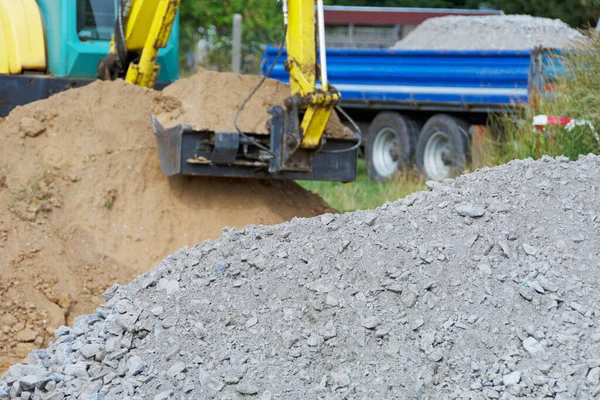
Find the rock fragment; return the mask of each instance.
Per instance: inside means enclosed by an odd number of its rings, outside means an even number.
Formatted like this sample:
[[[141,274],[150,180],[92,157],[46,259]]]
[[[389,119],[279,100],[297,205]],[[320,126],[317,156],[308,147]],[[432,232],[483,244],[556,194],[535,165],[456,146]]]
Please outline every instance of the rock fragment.
[[[502,379],[503,384],[507,386],[515,385],[519,383],[521,379],[521,374],[519,371],[515,371],[503,376]]]
[[[591,369],[590,369],[587,375],[587,382],[593,385],[597,385],[600,381],[600,367],[595,367]]]
[[[258,319],[256,317],[252,317],[248,319],[245,324],[246,328],[250,328],[254,326],[258,323]]]
[[[526,254],[531,256],[535,256],[536,255],[538,251],[537,248],[526,243],[524,243],[523,246],[523,248]]]
[[[145,362],[138,356],[133,356],[128,360],[127,365],[128,374],[134,376],[139,375],[145,368]]]
[[[484,207],[480,205],[473,203],[463,202],[456,205],[455,209],[460,216],[467,216],[473,218],[479,218],[484,216],[486,211]]]
[[[254,395],[258,394],[259,390],[257,386],[251,383],[247,382],[240,382],[236,387],[236,391],[241,394],[244,395]]]
[[[37,119],[30,117],[26,117],[21,119],[20,126],[22,132],[27,136],[31,137],[35,137],[39,135],[44,132],[46,128],[45,124]]]
[[[167,370],[167,376],[172,379],[176,377],[179,374],[185,372],[187,368],[185,363],[182,362],[178,362],[174,364]]]
[[[361,320],[361,325],[366,328],[369,329],[373,329],[377,327],[381,322],[379,318],[375,316],[370,316],[372,317],[366,317],[362,319]]]
[[[332,371],[331,376],[335,385],[342,388],[348,387],[350,384],[350,378],[346,373],[342,372],[333,372]]]
[[[16,334],[16,340],[20,342],[33,342],[38,334],[36,332],[30,329],[24,329]]]
[[[545,351],[543,346],[534,338],[533,337],[529,337],[523,341],[523,346],[532,356],[536,357],[542,355]]]
[[[431,361],[435,362],[439,362],[443,360],[444,356],[443,352],[441,350],[437,349],[436,349],[427,356],[427,358]]]

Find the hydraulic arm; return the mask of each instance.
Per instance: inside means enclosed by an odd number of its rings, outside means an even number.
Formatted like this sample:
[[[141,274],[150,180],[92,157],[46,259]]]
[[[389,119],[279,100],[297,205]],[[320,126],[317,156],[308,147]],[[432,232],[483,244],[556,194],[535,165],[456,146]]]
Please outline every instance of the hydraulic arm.
[[[315,20],[315,0],[289,0],[289,24],[287,30],[287,42],[288,56],[286,67],[290,74],[290,81],[292,96],[286,104],[287,109],[297,107],[306,111],[300,127],[300,133],[302,137],[301,148],[316,148],[320,145],[321,137],[331,114],[340,97],[337,91],[329,88],[327,82],[322,82],[322,89],[318,90],[316,85],[317,71]],[[324,47],[324,41],[320,44]]]
[[[106,80],[124,77],[127,82],[140,86],[154,88],[160,67],[157,62],[158,51],[166,46],[181,0],[124,0],[121,4],[117,20],[115,24],[115,33],[112,39],[109,53],[105,59],[101,60],[98,66],[98,78]]]
[[[323,0],[282,0],[286,37],[282,45],[287,44],[288,56],[286,66],[290,74],[291,95],[284,103],[264,111],[271,114],[269,135],[253,132],[221,132],[199,131],[189,126],[177,126],[166,130],[153,116],[153,128],[156,135],[163,172],[168,175],[182,174],[187,175],[233,176],[350,181],[355,180],[357,147],[355,139],[323,138],[326,125],[340,97],[338,92],[327,83],[323,20],[322,16]],[[98,76],[102,79],[114,79],[124,76],[127,82],[153,88],[159,68],[156,62],[158,50],[166,44],[181,0],[123,0],[109,54],[98,66]],[[315,17],[315,2],[320,15],[321,65],[317,62]],[[321,85],[317,87],[317,76],[321,75]],[[243,102],[237,115],[242,111]]]

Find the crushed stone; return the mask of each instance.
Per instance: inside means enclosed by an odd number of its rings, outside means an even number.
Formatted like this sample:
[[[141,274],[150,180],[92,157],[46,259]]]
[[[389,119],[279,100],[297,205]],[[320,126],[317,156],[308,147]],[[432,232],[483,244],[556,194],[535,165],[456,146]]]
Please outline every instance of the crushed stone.
[[[551,49],[561,49],[571,47],[585,40],[585,36],[562,21],[525,15],[508,15],[504,16],[484,16],[480,17],[466,16],[451,16],[428,19],[391,48],[396,49],[469,50],[528,50],[540,47]]]
[[[91,315],[80,317],[72,327],[59,330],[49,348],[30,353],[30,365],[14,365],[0,380],[0,397],[19,398],[177,399],[299,399],[413,399],[482,399],[539,398],[590,399],[600,393],[600,296],[597,289],[600,282],[600,156],[583,156],[575,163],[564,158],[516,161],[500,167],[479,170],[371,211],[362,211],[323,218],[298,219],[276,226],[224,230],[221,238],[178,251],[126,286],[115,285],[103,295],[105,302]],[[487,210],[478,219],[460,212],[456,205],[467,203]],[[168,294],[169,282],[178,282],[179,290]],[[574,235],[587,238],[579,243],[569,239]],[[535,252],[525,250],[524,243],[536,248]],[[503,211],[490,211],[499,202]],[[525,299],[522,288],[532,289]],[[527,180],[525,171],[536,178]]]

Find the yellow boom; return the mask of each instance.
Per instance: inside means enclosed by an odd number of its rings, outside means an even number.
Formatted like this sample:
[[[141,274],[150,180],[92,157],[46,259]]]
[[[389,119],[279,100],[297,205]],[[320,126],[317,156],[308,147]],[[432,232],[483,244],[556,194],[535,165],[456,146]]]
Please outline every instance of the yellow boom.
[[[286,65],[289,71],[292,96],[296,96],[300,101],[300,108],[307,109],[301,124],[301,130],[303,134],[302,148],[317,148],[320,144],[321,138],[334,107],[339,102],[339,94],[334,90],[325,92],[316,88],[317,68],[315,34],[315,0],[289,0],[290,13],[287,39],[288,57]]]
[[[98,76],[102,79],[115,79],[122,71],[127,70],[125,80],[129,83],[145,87],[154,88],[160,67],[157,62],[158,51],[166,46],[181,0],[124,0],[121,6],[108,56],[99,63],[98,70]],[[139,61],[126,65],[129,51],[139,55]]]

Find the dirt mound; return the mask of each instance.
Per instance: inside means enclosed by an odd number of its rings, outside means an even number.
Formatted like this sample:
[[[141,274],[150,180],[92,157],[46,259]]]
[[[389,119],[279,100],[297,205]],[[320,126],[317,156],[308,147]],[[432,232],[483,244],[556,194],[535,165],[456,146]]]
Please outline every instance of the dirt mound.
[[[190,125],[199,130],[235,131],[234,118],[240,104],[259,83],[262,78],[258,76],[245,75],[217,72],[200,69],[197,74],[174,83],[163,90],[165,94],[179,101],[164,102],[154,109],[155,114],[164,125],[169,127],[179,123]],[[239,117],[238,125],[242,131],[247,132],[268,133],[267,121],[272,117],[267,111],[272,105],[283,105],[284,100],[290,96],[290,89],[288,85],[272,79],[267,79],[256,93],[246,105]],[[335,113],[331,117],[326,130],[326,135],[338,137],[346,137],[351,136],[350,131],[343,126]]]
[[[164,108],[179,102],[163,94],[116,81],[93,83],[14,110],[0,125],[0,294],[0,363],[21,359],[35,346],[43,345],[55,328],[80,314],[91,311],[100,303],[99,294],[115,282],[126,282],[150,268],[175,249],[219,236],[223,227],[278,223],[292,218],[317,215],[328,210],[328,206],[317,196],[305,191],[293,182],[215,179],[167,178],[161,172],[150,121],[150,111],[159,104]]]
[[[539,47],[554,49],[561,49],[570,47],[584,40],[585,36],[560,20],[555,20],[524,15],[509,15],[505,16],[484,16],[480,17],[466,16],[452,16],[428,19],[392,48],[397,49],[430,49],[453,50],[527,50]]]

